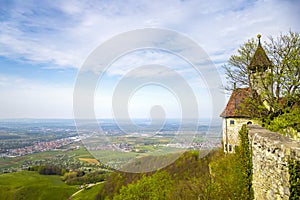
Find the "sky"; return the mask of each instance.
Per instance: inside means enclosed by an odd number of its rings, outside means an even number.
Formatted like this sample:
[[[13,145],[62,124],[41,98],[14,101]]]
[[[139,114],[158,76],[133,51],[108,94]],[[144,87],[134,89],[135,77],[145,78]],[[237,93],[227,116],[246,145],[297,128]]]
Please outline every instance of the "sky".
[[[78,75],[84,64],[97,47],[114,37],[132,30],[149,28],[170,30],[181,34],[193,40],[202,48],[214,65],[223,84],[227,84],[222,67],[244,42],[251,38],[255,38],[257,34],[262,34],[262,40],[267,40],[268,35],[275,37],[290,30],[300,32],[300,2],[295,0],[265,0],[249,1],[239,0],[225,1],[190,0],[180,1],[174,0],[156,1],[136,0],[112,1],[75,1],[46,0],[42,1],[21,1],[0,0],[0,118],[73,118],[74,110],[73,104],[74,98],[73,94]],[[131,118],[148,118],[159,113],[158,117],[165,116],[169,118],[180,118],[186,109],[197,109],[200,118],[215,117],[215,113],[222,112],[221,108],[225,106],[226,101],[216,105],[208,87],[218,88],[222,94],[222,85],[207,85],[219,77],[200,74],[187,62],[173,52],[151,49],[138,49],[123,55],[114,60],[102,74],[98,81],[94,97],[94,111],[97,118],[114,118],[117,114],[112,105],[119,83],[126,84],[123,80],[130,75],[130,80],[150,80],[154,77],[160,77],[164,84],[143,84],[130,91],[129,99],[125,98],[117,99],[118,103],[125,104]],[[189,98],[195,98],[198,108],[184,108],[181,97],[175,92],[186,90],[171,90],[176,84],[178,74],[192,90],[185,94]],[[163,68],[141,68],[133,73],[131,71],[148,64],[166,66],[170,68],[171,72]],[[119,49],[118,44],[114,48]]]

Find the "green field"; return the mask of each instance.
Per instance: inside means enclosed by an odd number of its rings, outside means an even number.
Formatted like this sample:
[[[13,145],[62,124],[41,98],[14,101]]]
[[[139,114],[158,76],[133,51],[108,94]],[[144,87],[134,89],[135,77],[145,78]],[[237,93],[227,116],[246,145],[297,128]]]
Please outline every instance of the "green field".
[[[89,188],[87,188],[82,191],[72,198],[72,200],[87,200],[96,199],[96,197],[99,192],[103,188],[104,182],[99,184],[98,184]]]
[[[55,175],[41,175],[36,172],[24,171],[19,172],[0,175],[0,199],[5,200],[36,199],[49,199],[53,200],[57,199],[58,200],[67,199],[74,193],[78,190],[76,186],[70,186],[61,181],[60,177]]]

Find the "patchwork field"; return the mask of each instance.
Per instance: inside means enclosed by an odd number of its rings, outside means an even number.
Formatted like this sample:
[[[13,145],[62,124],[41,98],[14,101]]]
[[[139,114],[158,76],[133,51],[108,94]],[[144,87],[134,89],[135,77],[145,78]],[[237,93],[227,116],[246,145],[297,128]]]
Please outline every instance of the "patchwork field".
[[[59,162],[66,160],[67,163],[70,158],[80,161],[79,160],[81,159],[78,158],[85,159],[94,159],[92,155],[83,147],[82,146],[78,149],[68,151],[60,150],[40,152],[28,155],[18,157],[14,157],[10,158],[8,157],[0,158],[0,172],[1,172],[5,169],[13,168],[17,168],[23,166],[31,166],[42,163],[47,159],[53,159],[58,156],[61,158]],[[54,160],[52,164],[56,164]]]
[[[99,164],[99,161],[95,159],[91,158],[78,158],[79,160],[84,161],[90,163]]]

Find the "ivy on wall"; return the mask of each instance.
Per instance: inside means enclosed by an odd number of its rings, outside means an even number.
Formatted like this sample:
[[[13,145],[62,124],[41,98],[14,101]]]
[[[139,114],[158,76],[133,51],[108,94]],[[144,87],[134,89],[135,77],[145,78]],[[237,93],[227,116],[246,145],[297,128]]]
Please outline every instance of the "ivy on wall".
[[[248,136],[248,130],[246,126],[244,124],[239,132],[240,145],[236,148],[236,154],[238,158],[237,160],[242,169],[242,176],[244,188],[245,192],[244,190],[245,199],[254,199],[254,194],[252,186],[252,154],[250,146],[250,144]]]
[[[289,162],[289,170],[290,180],[289,179],[290,186],[290,195],[289,199],[292,200],[296,200],[300,199],[300,161],[298,160],[292,160],[292,158]]]

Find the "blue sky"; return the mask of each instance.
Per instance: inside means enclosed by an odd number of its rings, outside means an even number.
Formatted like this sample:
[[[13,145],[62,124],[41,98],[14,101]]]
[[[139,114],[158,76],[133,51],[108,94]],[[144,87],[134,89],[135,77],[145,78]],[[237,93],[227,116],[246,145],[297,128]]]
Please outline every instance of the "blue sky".
[[[268,35],[276,36],[291,30],[299,32],[300,5],[299,1],[273,1],[269,0],[247,1],[240,0],[226,1],[189,0],[185,1],[75,1],[11,1],[1,0],[0,6],[0,118],[73,118],[73,95],[74,85],[78,71],[94,49],[110,38],[121,33],[135,29],[148,28],[159,28],[173,30],[183,34],[197,42],[205,51],[218,69],[222,79],[225,85],[224,74],[221,67],[236,50],[248,39],[254,37],[259,33],[263,35],[262,40],[266,40]],[[195,74],[190,66],[175,56],[162,51],[152,50],[141,50],[124,56],[117,60],[107,72],[98,87],[103,92],[96,92],[95,99],[95,111],[97,118],[112,118],[112,110],[111,105],[112,93],[119,80],[133,68],[147,63],[164,64],[184,77],[195,93],[199,107],[200,117],[210,117],[213,105],[202,78]],[[167,117],[180,117],[180,106],[174,95],[165,89],[153,85],[144,87],[132,94],[129,104],[129,113],[133,118],[148,117],[153,105],[161,105],[165,110]],[[151,72],[145,72],[147,76],[151,76]]]

